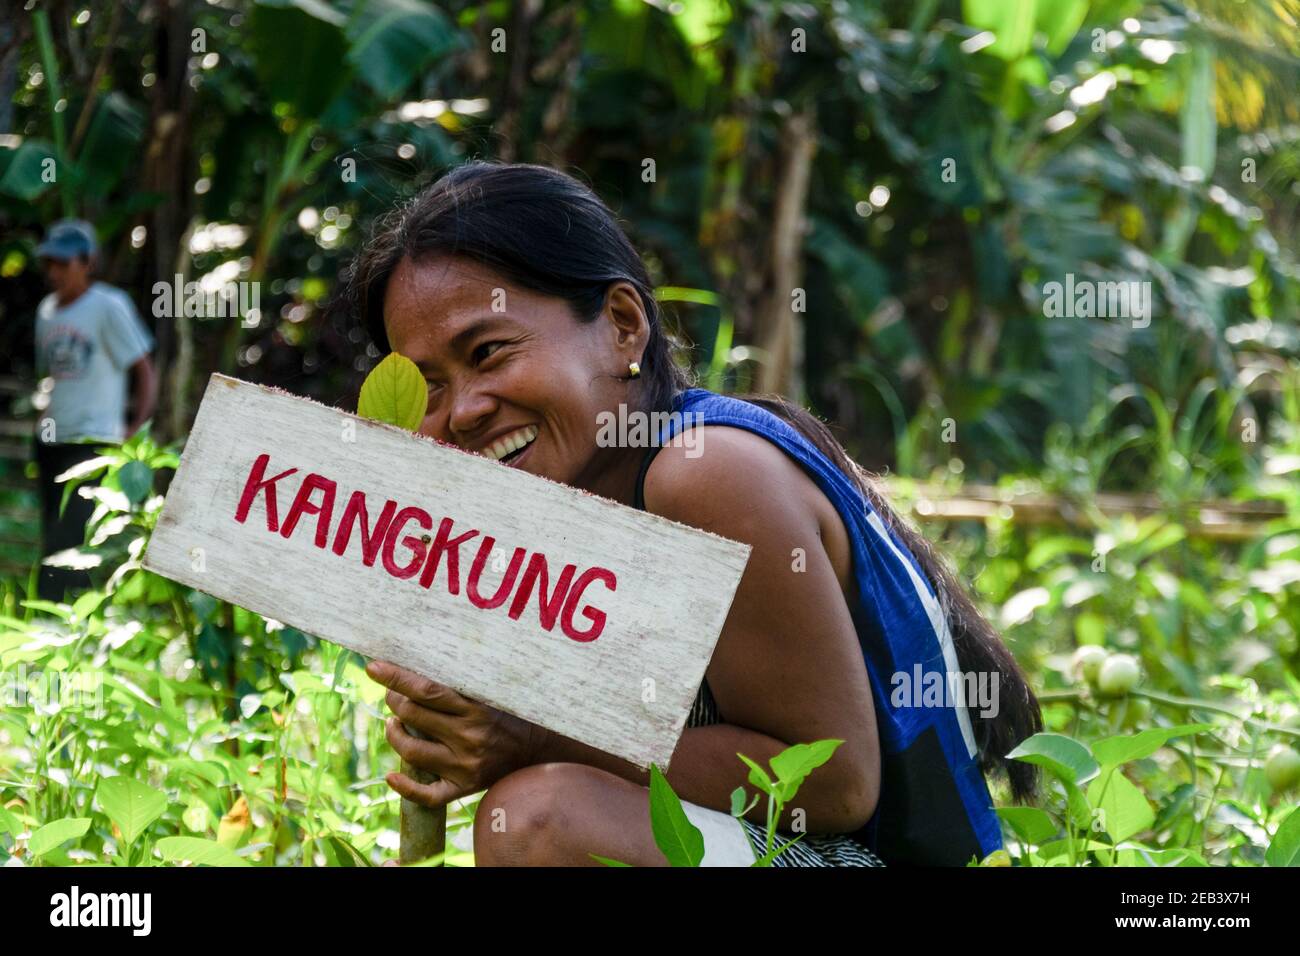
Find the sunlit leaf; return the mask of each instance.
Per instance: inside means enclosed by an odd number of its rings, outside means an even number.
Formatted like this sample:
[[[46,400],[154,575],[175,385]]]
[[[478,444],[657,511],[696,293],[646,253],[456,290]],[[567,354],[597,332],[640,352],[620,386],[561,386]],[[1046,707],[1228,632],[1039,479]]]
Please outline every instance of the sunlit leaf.
[[[428,400],[428,385],[414,362],[395,352],[385,357],[368,375],[361,388],[358,404],[358,415],[412,431],[418,430],[424,418]]]

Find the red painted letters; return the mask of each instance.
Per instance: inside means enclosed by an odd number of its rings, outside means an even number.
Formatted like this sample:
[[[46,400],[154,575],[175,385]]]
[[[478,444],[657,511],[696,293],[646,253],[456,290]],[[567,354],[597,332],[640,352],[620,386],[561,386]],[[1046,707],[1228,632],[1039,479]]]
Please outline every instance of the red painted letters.
[[[353,491],[344,507],[330,551],[339,556],[346,556],[354,528],[359,522],[362,563],[371,568],[381,557],[383,570],[397,579],[410,579],[419,574],[419,586],[430,589],[445,553],[448,594],[459,595],[459,546],[481,534],[474,528],[453,536],[454,521],[450,516],[441,518],[436,534],[405,533],[411,523],[428,533],[433,527],[433,517],[421,507],[401,507],[394,500],[386,500],[372,527],[364,491]],[[607,624],[606,612],[588,603],[580,613],[591,624],[583,630],[575,627],[574,616],[589,585],[598,581],[613,593],[618,583],[613,570],[591,566],[576,576],[577,565],[565,564],[548,595],[549,569],[546,554],[516,547],[496,591],[488,598],[480,592],[480,582],[498,539],[484,534],[466,580],[466,597],[475,607],[489,611],[509,603],[508,615],[513,621],[522,618],[536,587],[539,625],[549,633],[558,621],[564,634],[575,642],[588,643],[597,640]],[[270,454],[261,454],[253,461],[234,514],[235,521],[244,524],[258,495],[263,495],[267,530],[290,540],[304,515],[316,517],[312,541],[316,548],[326,549],[338,490],[335,481],[310,472],[300,484],[282,525],[278,518],[276,484],[299,471],[293,467],[266,478]],[[406,555],[396,553],[399,545],[406,549]]]

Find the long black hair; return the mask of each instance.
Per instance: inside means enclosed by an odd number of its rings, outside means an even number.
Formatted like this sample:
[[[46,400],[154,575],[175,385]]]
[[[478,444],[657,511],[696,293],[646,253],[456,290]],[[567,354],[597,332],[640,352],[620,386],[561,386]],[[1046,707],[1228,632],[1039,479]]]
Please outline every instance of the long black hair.
[[[346,275],[345,296],[380,350],[390,351],[383,319],[383,301],[389,277],[403,258],[417,259],[440,254],[461,255],[488,266],[525,288],[567,300],[579,322],[592,322],[601,314],[609,284],[625,280],[637,289],[650,327],[649,340],[640,362],[642,411],[670,411],[675,394],[693,384],[691,374],[674,360],[676,343],[666,328],[647,270],[610,210],[588,186],[572,176],[548,167],[477,160],[458,166],[375,222],[369,239]],[[1006,646],[930,543],[890,506],[871,475],[853,461],[823,422],[806,410],[776,396],[737,396],[780,416],[818,448],[857,485],[884,522],[920,563],[946,614],[960,666],[965,673],[999,673],[999,708],[988,718],[970,710],[983,770],[1006,772],[1014,799],[1032,800],[1037,786],[1037,767],[1005,757],[1021,741],[1042,729],[1041,710],[1028,682]]]

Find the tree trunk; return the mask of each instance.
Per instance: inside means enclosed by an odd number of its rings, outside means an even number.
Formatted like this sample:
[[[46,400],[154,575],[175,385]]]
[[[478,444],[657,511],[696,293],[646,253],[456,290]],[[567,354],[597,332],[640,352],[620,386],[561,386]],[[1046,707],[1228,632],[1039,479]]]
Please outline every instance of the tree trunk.
[[[757,313],[756,344],[768,357],[760,367],[756,385],[759,391],[776,392],[795,401],[801,401],[804,389],[803,372],[804,344],[803,306],[795,312],[793,292],[802,284],[803,269],[802,256],[806,223],[805,214],[812,163],[817,148],[815,106],[810,103],[802,111],[791,114],[783,123],[781,141],[785,145],[779,167],[770,235],[769,288]]]
[[[173,282],[177,260],[189,261],[179,245],[191,219],[192,195],[189,115],[192,96],[188,64],[193,21],[187,0],[156,0],[157,12],[155,50],[157,81],[152,90],[150,140],[144,153],[143,189],[168,197],[146,215],[149,230],[146,263],[146,279],[149,290],[158,281]],[[162,384],[160,394],[170,397],[173,405],[162,425],[162,440],[175,439],[189,424],[189,391],[178,388],[178,376],[187,383],[192,371],[176,367],[176,318],[158,320],[156,362]]]

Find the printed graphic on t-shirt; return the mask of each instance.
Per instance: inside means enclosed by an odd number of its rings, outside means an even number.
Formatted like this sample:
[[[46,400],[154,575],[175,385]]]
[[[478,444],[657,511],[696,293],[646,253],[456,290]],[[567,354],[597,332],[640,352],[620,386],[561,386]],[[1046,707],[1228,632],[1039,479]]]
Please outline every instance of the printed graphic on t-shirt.
[[[45,357],[49,374],[57,380],[80,378],[85,374],[94,351],[94,344],[74,327],[66,325],[57,325],[42,338],[41,347]]]

